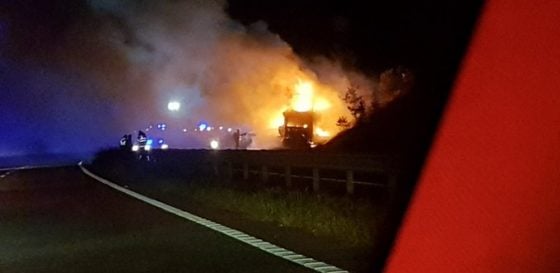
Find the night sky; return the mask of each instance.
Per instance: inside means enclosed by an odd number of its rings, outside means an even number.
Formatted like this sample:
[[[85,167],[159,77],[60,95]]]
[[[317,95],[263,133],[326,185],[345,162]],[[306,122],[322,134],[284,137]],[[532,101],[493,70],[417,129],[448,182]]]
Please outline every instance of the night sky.
[[[277,33],[293,47],[296,52],[305,57],[322,56],[341,59],[364,70],[377,71],[396,65],[404,65],[412,68],[424,66],[441,61],[445,58],[451,59],[462,52],[463,47],[468,40],[471,28],[483,1],[466,1],[459,3],[443,1],[265,1],[229,0],[225,6],[226,11],[234,19],[246,25],[262,20],[268,24],[271,31]],[[4,1],[0,9],[0,15],[3,21],[3,39],[10,35],[10,45],[6,46],[11,54],[26,55],[32,51],[36,54],[48,54],[58,44],[62,34],[69,28],[84,21],[92,12],[85,1],[46,0],[42,1],[24,0],[18,1]],[[150,2],[141,0],[132,2]]]
[[[403,65],[414,69],[430,67],[435,69],[442,62],[455,58],[460,54],[469,38],[471,28],[481,6],[481,1],[465,1],[461,3],[444,1],[321,1],[252,1],[231,0],[228,11],[232,16],[247,25],[258,20],[266,21],[272,31],[278,33],[293,46],[296,52],[309,57],[320,55],[343,59],[350,65],[356,65],[366,71],[378,71],[399,65]]]
[[[123,90],[128,84],[120,82],[130,67],[120,52],[95,36],[108,25],[119,30],[119,38],[125,50],[150,54],[158,51],[158,47],[145,41],[117,14],[133,15],[140,10],[144,15],[151,9],[157,9],[160,2],[127,0],[117,1],[11,0],[0,3],[0,91],[3,98],[0,102],[0,133],[1,137],[0,154],[7,155],[25,152],[65,152],[79,150],[92,150],[112,144],[124,126],[118,122],[90,122],[114,120],[116,116],[140,112],[143,104],[123,112],[118,106],[140,91],[125,94],[106,90],[107,83],[118,83]],[[227,12],[216,17],[233,26],[238,22],[245,27],[265,22],[269,31],[284,40],[301,59],[310,60],[321,57],[340,63],[344,66],[373,77],[386,69],[400,65],[411,69],[418,78],[416,102],[419,106],[415,110],[422,124],[429,128],[435,126],[481,7],[481,1],[465,1],[461,3],[450,1],[322,1],[246,1],[232,0],[225,3],[215,2]],[[55,140],[44,141],[44,135],[52,136]],[[111,9],[111,13],[104,13],[104,9]],[[185,1],[160,1],[172,3]],[[137,10],[125,10],[131,6]]]

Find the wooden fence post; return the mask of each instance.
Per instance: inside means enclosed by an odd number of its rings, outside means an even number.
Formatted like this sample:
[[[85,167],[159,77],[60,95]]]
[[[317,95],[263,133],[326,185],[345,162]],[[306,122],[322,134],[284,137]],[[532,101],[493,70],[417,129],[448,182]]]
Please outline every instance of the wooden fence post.
[[[319,169],[316,167],[314,167],[313,170],[313,190],[314,192],[318,192],[319,190],[319,180],[320,182],[319,173]]]
[[[347,176],[346,187],[347,194],[352,195],[354,192],[354,174],[353,170],[347,170],[346,172]]]
[[[291,175],[291,165],[290,167],[289,165],[285,167],[285,183],[287,188],[291,188],[292,184]]]

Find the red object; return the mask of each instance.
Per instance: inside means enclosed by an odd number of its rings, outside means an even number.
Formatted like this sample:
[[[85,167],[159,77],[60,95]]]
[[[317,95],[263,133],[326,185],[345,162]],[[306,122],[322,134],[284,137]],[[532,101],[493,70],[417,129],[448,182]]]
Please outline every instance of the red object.
[[[392,273],[415,272],[447,272],[451,273],[472,272],[560,272],[560,1],[519,1],[503,0],[487,2],[431,151],[389,261],[386,272]]]

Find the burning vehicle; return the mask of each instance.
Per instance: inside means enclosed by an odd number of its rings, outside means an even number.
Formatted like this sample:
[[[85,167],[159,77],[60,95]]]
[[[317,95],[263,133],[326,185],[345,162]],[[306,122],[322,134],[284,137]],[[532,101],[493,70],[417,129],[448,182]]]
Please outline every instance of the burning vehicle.
[[[300,112],[292,110],[288,110],[283,113],[284,123],[277,129],[282,140],[282,145],[287,148],[295,149],[306,148],[312,148],[319,144],[325,143],[328,139],[329,134],[314,125],[318,117],[318,113],[311,111]]]
[[[327,101],[315,94],[311,82],[299,82],[294,88],[290,104],[286,110],[282,112],[282,124],[278,126],[278,132],[280,136],[283,148],[296,149],[303,149],[312,148],[319,144],[326,142],[330,134],[319,127],[318,124],[322,113],[329,109]]]
[[[283,113],[284,119],[284,124],[279,127],[279,133],[281,137],[283,145],[288,148],[308,148],[313,145],[314,125],[314,113],[310,111],[303,112],[299,112],[292,110],[288,110]]]

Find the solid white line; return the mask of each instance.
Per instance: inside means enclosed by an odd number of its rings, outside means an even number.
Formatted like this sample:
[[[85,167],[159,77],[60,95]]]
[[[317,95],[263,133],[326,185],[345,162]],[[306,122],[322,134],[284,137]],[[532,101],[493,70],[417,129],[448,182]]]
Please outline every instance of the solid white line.
[[[26,169],[30,167],[28,166],[21,166],[19,167],[12,167],[4,168],[0,168],[0,171],[12,171]]]
[[[35,169],[50,168],[54,168],[63,167],[74,166],[72,165],[39,165],[37,166],[20,166],[16,167],[0,168],[0,171],[9,171],[26,170]]]
[[[182,210],[176,208],[154,199],[145,196],[120,186],[94,174],[85,168],[81,161],[77,164],[85,174],[102,183],[116,190],[156,207],[180,217],[204,226],[221,233],[229,237],[237,240],[262,250],[278,257],[300,265],[318,272],[326,273],[334,271],[342,273],[347,273],[348,271],[339,268],[326,263],[321,262],[296,253],[286,249],[256,238],[242,232],[224,226]],[[291,255],[283,255],[279,253],[294,253]]]

